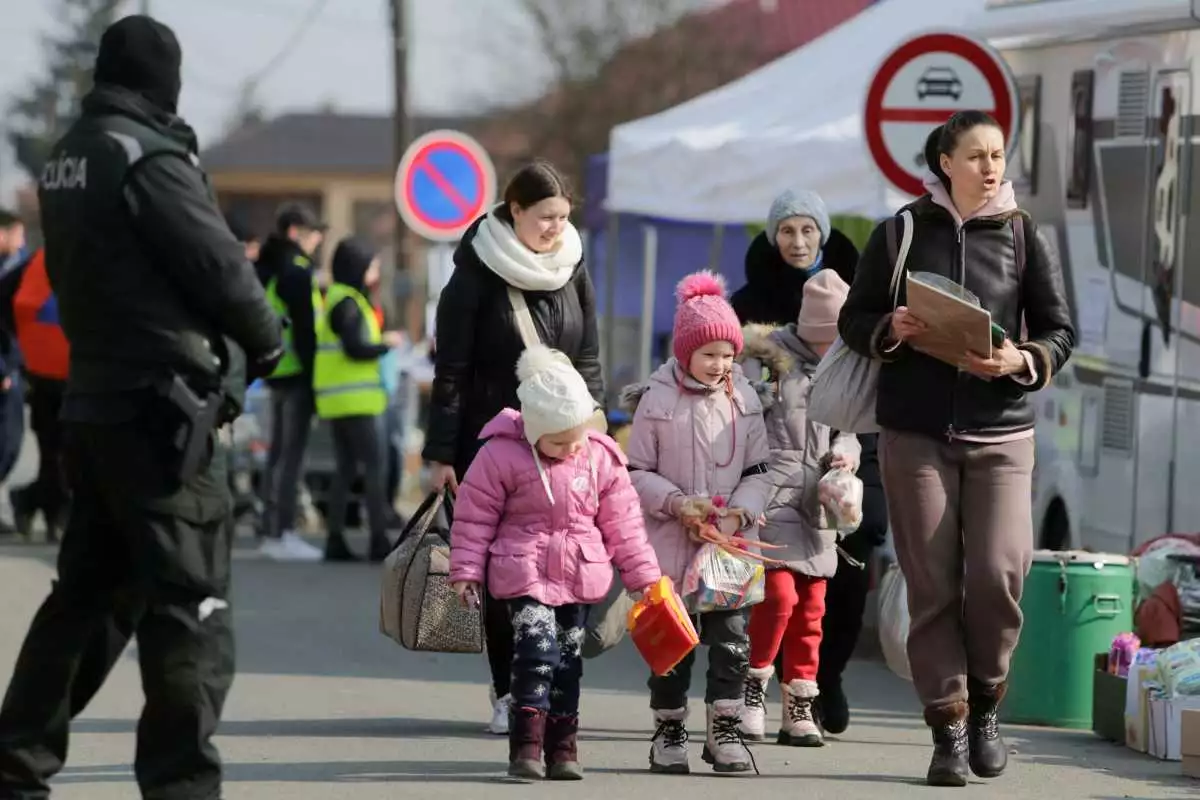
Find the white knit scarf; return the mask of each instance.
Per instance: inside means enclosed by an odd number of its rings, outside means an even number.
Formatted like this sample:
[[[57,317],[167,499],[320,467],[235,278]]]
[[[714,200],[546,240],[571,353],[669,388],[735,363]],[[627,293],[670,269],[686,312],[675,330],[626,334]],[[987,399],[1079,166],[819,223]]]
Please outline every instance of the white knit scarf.
[[[581,239],[575,227],[568,221],[555,250],[545,253],[534,253],[519,240],[511,225],[496,217],[494,209],[485,218],[478,228],[471,244],[476,254],[485,265],[511,286],[522,291],[554,291],[564,286],[571,278],[583,255]]]

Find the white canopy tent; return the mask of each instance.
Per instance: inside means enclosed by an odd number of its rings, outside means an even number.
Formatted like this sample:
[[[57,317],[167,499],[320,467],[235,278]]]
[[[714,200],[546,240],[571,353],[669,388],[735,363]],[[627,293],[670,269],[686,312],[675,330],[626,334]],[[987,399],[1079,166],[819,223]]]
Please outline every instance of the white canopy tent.
[[[957,28],[977,18],[986,0],[883,0],[820,38],[741,79],[667,111],[613,128],[610,139],[607,209],[614,213],[631,213],[683,221],[741,224],[763,221],[772,199],[786,188],[804,188],[819,191],[832,213],[881,217],[891,213],[910,198],[890,188],[870,158],[863,135],[862,108],[873,72],[888,51],[912,34],[928,29]]]

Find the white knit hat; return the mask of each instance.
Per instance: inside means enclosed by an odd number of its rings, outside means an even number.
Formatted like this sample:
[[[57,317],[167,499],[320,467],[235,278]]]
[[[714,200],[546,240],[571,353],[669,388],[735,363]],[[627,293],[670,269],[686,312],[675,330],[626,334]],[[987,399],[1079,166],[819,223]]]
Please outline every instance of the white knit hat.
[[[575,369],[566,355],[543,345],[538,345],[525,350],[518,361],[516,373],[520,383],[517,390],[526,438],[533,445],[543,436],[571,430],[589,421],[597,406],[583,378]]]

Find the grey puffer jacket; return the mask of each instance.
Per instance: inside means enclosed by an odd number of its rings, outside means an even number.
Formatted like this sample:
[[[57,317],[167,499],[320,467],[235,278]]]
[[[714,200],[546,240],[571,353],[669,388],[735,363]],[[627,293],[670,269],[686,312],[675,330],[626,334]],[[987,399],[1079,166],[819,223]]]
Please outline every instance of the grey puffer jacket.
[[[828,426],[808,420],[807,402],[812,376],[820,359],[797,335],[795,323],[781,328],[752,325],[744,330],[745,347],[742,357],[743,371],[753,379],[763,401],[766,427],[771,453],[768,477],[773,489],[765,511],[766,523],[760,530],[760,540],[787,548],[764,553],[786,562],[788,569],[811,577],[832,578],[837,568],[837,530],[826,526],[818,498],[818,484],[825,471],[823,465],[835,446],[858,463],[861,458],[861,448],[856,436],[846,433],[835,434]]]

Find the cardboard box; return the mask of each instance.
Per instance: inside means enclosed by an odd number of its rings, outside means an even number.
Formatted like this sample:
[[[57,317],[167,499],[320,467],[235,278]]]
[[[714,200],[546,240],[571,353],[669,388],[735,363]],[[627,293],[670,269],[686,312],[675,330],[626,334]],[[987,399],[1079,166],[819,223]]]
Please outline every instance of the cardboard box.
[[[1127,689],[1127,679],[1108,672],[1108,653],[1098,653],[1095,657],[1093,678],[1092,729],[1099,737],[1122,744],[1126,741],[1124,712],[1124,708]]]
[[[1149,693],[1144,682],[1156,675],[1156,666],[1135,665],[1131,668],[1127,681],[1124,713],[1126,746],[1137,752],[1145,753],[1149,752],[1150,721],[1150,706]]]
[[[1182,714],[1181,737],[1182,769],[1184,775],[1200,778],[1200,710],[1185,710]]]
[[[1180,761],[1182,757],[1182,734],[1183,714],[1188,710],[1200,711],[1200,697],[1192,696],[1179,696],[1169,699],[1153,699],[1149,701],[1150,723],[1148,742],[1148,753],[1157,758],[1170,761]]]

